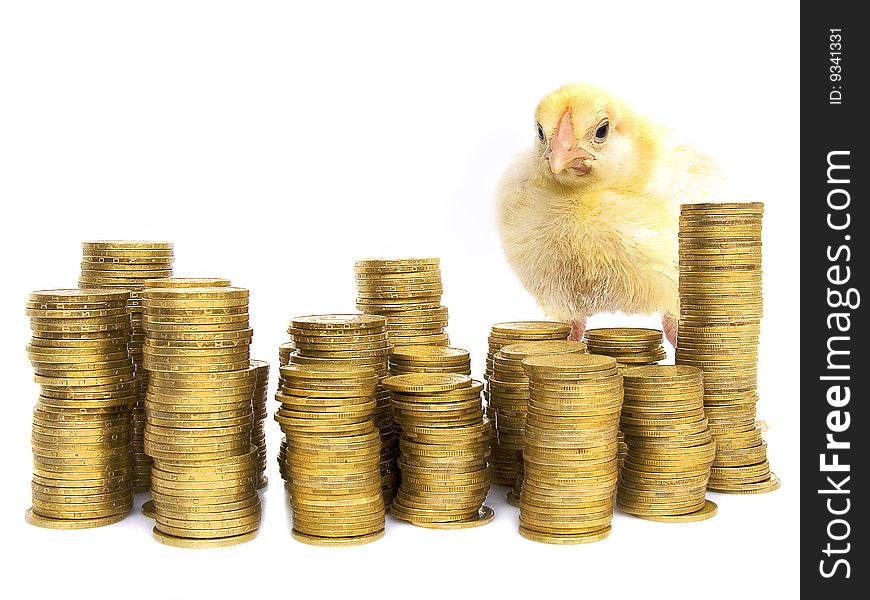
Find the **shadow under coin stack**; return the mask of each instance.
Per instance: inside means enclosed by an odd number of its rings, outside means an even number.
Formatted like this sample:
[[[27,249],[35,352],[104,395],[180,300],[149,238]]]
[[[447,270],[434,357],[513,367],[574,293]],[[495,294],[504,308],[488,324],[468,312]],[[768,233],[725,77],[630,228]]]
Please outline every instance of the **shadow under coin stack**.
[[[394,347],[390,356],[390,374],[395,375],[414,373],[455,373],[471,376],[470,353],[463,349],[441,346],[401,346]]]
[[[256,368],[250,365],[249,347],[252,336],[248,323],[248,289],[232,287],[167,288],[149,287],[142,293],[147,337],[144,348],[144,366],[151,374],[146,401],[148,422],[145,433],[145,449],[152,458],[152,494],[155,517],[154,537],[162,543],[182,547],[203,547],[226,546],[248,541],[256,536],[260,520],[260,503],[257,491],[259,450],[250,444],[253,419],[252,400],[256,386]]]
[[[703,521],[717,514],[717,504],[705,499],[711,464],[716,454],[716,447],[704,413],[702,372],[694,367],[671,365],[656,365],[628,368],[623,371],[624,397],[620,424],[628,444],[628,453],[621,471],[616,504],[625,512],[648,520],[670,522]]]
[[[30,294],[26,311],[31,320],[32,337],[26,351],[34,368],[35,380],[41,387],[40,396],[33,412],[31,445],[33,453],[32,505],[26,514],[26,520],[36,526],[60,529],[82,529],[110,524],[122,520],[132,507],[132,461],[130,449],[131,411],[137,392],[133,364],[128,354],[131,326],[127,310],[128,292],[82,289],[41,291]]]
[[[554,341],[528,342],[504,346],[495,355],[493,361],[493,372],[489,382],[490,391],[488,409],[489,418],[493,421],[495,434],[498,438],[498,443],[502,448],[520,453],[520,460],[517,466],[517,475],[513,489],[507,495],[508,504],[519,507],[523,478],[522,452],[524,441],[524,432],[529,396],[529,381],[523,369],[522,361],[530,356],[582,353],[586,351],[586,343],[561,340]]]
[[[422,527],[441,529],[455,529],[480,526],[492,521],[495,513],[483,504],[490,486],[491,476],[487,462],[491,429],[484,416],[481,400],[482,383],[474,381],[468,376],[458,374],[415,373],[388,377],[382,382],[392,393],[394,415],[401,428],[399,465],[401,472],[401,484],[390,511],[397,518]]]
[[[355,272],[357,291],[357,309],[365,313],[381,315],[387,318],[387,328],[393,346],[416,345],[449,346],[449,337],[445,331],[448,321],[448,309],[441,305],[442,286],[439,259],[434,258],[406,259],[370,259],[356,261]]]
[[[768,492],[780,488],[779,478],[771,471],[767,456],[767,446],[756,423],[757,383],[757,352],[762,314],[762,203],[703,203],[682,206],[679,227],[680,319],[676,363],[702,368],[705,392],[704,402],[706,414],[716,442],[716,459],[712,467],[708,490],[725,493],[748,494]]]
[[[571,327],[565,323],[548,321],[519,321],[493,324],[488,340],[488,352],[484,377],[487,384],[485,396],[488,411],[490,399],[489,380],[492,375],[495,355],[503,346],[523,342],[557,340],[567,340]],[[498,435],[494,432],[492,439],[492,453],[490,461],[494,483],[514,487],[522,458],[516,450],[504,448],[500,445]],[[495,427],[495,417],[488,413],[490,421]]]
[[[267,450],[265,428],[265,420],[268,414],[267,407],[269,375],[270,367],[268,362],[260,360],[252,360],[250,365],[256,369],[256,384],[253,397],[253,406],[254,420],[252,429],[251,442],[258,449],[258,466],[257,471],[258,479],[257,488],[262,489],[269,483],[265,473],[267,462]]]
[[[520,502],[519,533],[532,541],[556,544],[572,544],[598,541],[608,536],[611,530],[614,494],[617,483],[617,436],[622,400],[622,377],[618,372],[615,360],[606,356],[576,353],[525,358],[522,363],[531,384],[523,453],[525,478]]]
[[[379,433],[371,418],[376,404],[374,395],[379,378],[371,367],[340,363],[316,365],[290,365],[282,367],[282,386],[276,396],[281,405],[275,416],[287,438],[287,470],[291,477],[288,485],[293,517],[293,536],[301,542],[318,545],[353,545],[371,542],[383,536],[385,523],[385,507],[381,485],[381,445]]]
[[[619,368],[654,364],[666,358],[666,352],[663,345],[663,334],[662,330],[643,328],[599,328],[586,330],[584,340],[587,344],[589,353],[609,356],[615,359]],[[627,452],[623,434],[620,430],[619,441],[618,461],[621,468]]]
[[[132,320],[132,330],[130,346],[130,353],[134,362],[139,395],[132,412],[133,491],[147,491],[150,484],[151,461],[144,451],[144,430],[146,421],[144,405],[149,375],[142,369],[142,357],[145,334],[142,322],[142,289],[149,280],[171,277],[174,257],[172,243],[151,241],[90,241],[81,243],[83,251],[79,281],[79,288],[122,288],[130,291],[128,307]]]
[[[378,377],[382,378],[388,375],[388,360],[391,344],[386,328],[386,320],[383,316],[363,314],[329,314],[298,317],[291,321],[289,330],[295,350],[289,357],[290,364],[308,365],[339,364],[347,366],[367,366],[373,369]],[[380,433],[381,443],[381,464],[382,484],[385,505],[391,501],[399,484],[399,475],[396,465],[396,437],[389,391],[378,383],[375,393],[376,405],[372,418]]]

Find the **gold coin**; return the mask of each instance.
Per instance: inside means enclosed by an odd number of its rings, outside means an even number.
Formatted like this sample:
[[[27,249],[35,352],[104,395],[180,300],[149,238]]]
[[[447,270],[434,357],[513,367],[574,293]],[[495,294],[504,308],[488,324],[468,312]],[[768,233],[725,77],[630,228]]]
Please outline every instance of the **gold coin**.
[[[382,380],[381,384],[392,391],[412,394],[445,392],[470,387],[473,383],[470,377],[457,374],[425,374],[416,373],[387,377]]]
[[[525,334],[542,335],[559,335],[564,334],[566,338],[570,332],[570,325],[565,323],[548,321],[521,321],[517,322],[510,322],[498,323],[492,326],[491,330],[493,334],[511,337]]]
[[[149,287],[174,288],[192,288],[215,287],[227,287],[231,286],[230,280],[221,278],[190,278],[173,277],[167,278],[150,280],[145,286]]]
[[[120,513],[104,517],[85,519],[67,519],[63,518],[59,519],[40,515],[34,512],[30,507],[25,514],[25,521],[30,524],[39,527],[51,529],[64,529],[68,530],[77,529],[82,529],[105,526],[121,521],[126,517],[126,513]]]
[[[294,318],[291,322],[291,327],[298,330],[308,331],[311,330],[317,331],[326,330],[361,330],[376,329],[384,326],[385,322],[384,318],[379,316],[362,314],[325,314],[323,315],[311,315]]]
[[[557,378],[567,374],[581,374],[603,372],[615,368],[617,361],[607,356],[575,353],[568,354],[533,356],[524,359],[522,363],[527,372],[536,375],[557,374]]]
[[[57,304],[64,306],[68,303],[126,302],[129,297],[129,292],[125,291],[115,291],[96,289],[55,289],[53,290],[41,290],[30,293],[28,297],[28,302],[37,303],[43,305],[48,309]]]
[[[471,360],[468,351],[456,348],[431,346],[406,346],[394,349],[392,353],[392,360],[397,361],[424,363],[451,364],[466,364]]]
[[[84,251],[96,250],[101,251],[155,251],[160,250],[169,251],[173,251],[173,243],[164,241],[117,240],[97,240],[82,242],[81,246]]]
[[[258,534],[258,530],[256,530],[241,534],[218,538],[191,538],[179,537],[164,533],[155,526],[152,531],[153,537],[162,544],[182,548],[207,548],[226,547],[247,542],[255,538]]]
[[[360,259],[355,262],[355,269],[364,269],[402,267],[418,267],[427,266],[436,267],[440,265],[440,258],[411,258],[383,259],[379,258],[377,259]]]

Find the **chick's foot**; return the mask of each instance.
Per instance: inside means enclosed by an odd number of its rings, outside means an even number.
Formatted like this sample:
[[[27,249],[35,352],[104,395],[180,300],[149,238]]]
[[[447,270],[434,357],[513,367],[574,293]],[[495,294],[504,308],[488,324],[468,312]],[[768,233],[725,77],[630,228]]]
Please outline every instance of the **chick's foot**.
[[[572,328],[568,339],[571,341],[582,341],[586,326],[586,317],[581,319],[576,319],[572,321]]]
[[[663,329],[666,337],[674,349],[676,350],[677,346],[678,330],[678,318],[670,315],[663,315],[662,318]]]

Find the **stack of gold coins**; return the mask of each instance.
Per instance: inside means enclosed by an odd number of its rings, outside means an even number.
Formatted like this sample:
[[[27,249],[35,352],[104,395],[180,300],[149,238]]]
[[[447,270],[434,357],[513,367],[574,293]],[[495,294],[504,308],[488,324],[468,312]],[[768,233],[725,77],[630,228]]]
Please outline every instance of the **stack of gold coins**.
[[[26,311],[31,320],[32,337],[27,349],[41,392],[33,414],[31,442],[33,454],[32,506],[25,515],[28,522],[37,526],[62,529],[76,529],[100,526],[120,521],[132,507],[131,408],[138,397],[133,365],[128,352],[131,324],[127,310],[128,292],[83,289],[41,291],[30,294]]]
[[[413,373],[388,377],[383,384],[391,391],[395,418],[401,427],[399,467],[401,471],[401,486],[392,504],[391,513],[396,517],[422,527],[449,529],[479,526],[491,522],[494,512],[483,504],[490,486],[491,477],[488,465],[490,426],[484,416],[481,400],[482,383],[474,381],[467,375],[440,373]]]
[[[173,244],[169,242],[143,241],[89,241],[81,243],[83,251],[79,281],[79,288],[119,288],[129,290],[130,296],[128,307],[132,320],[130,352],[134,362],[139,392],[139,397],[133,408],[132,448],[134,477],[133,484],[134,491],[147,491],[149,487],[151,462],[144,450],[144,430],[146,422],[144,404],[148,381],[148,374],[141,368],[145,335],[142,318],[142,290],[145,284],[155,279],[172,276],[173,254]]]
[[[624,511],[639,517],[656,521],[683,522],[706,520],[716,514],[716,504],[706,499],[706,489],[715,452],[715,444],[705,416],[703,404],[704,390],[701,370],[694,367],[670,365],[656,365],[628,368],[623,371],[624,385],[624,399],[621,416],[621,426],[629,448],[620,476],[616,503]]]
[[[287,441],[285,436],[280,443],[277,460],[281,477],[286,482],[287,478],[286,467],[286,461]],[[287,342],[279,345],[279,367],[289,364],[291,354],[296,350],[292,342]],[[279,375],[278,387],[281,388],[282,382]]]
[[[412,373],[456,373],[471,376],[470,353],[463,349],[441,346],[434,346],[410,345],[395,347],[392,352],[389,363],[391,375],[396,375]]]
[[[493,324],[488,340],[489,349],[486,361],[485,380],[488,383],[493,371],[494,356],[503,346],[525,342],[556,340],[566,340],[571,329],[566,323],[547,321],[518,321]],[[504,448],[500,445],[498,435],[492,437],[492,453],[490,461],[494,483],[511,486],[515,485],[522,458],[516,450]],[[488,411],[491,392],[487,386],[485,393]],[[487,413],[491,423],[495,423],[494,415]]]
[[[384,316],[361,314],[327,314],[298,317],[292,320],[289,329],[295,350],[289,357],[290,364],[308,365],[337,364],[371,367],[378,377],[382,378],[388,375],[388,361],[391,345]],[[399,475],[396,465],[396,454],[397,438],[394,426],[389,391],[379,384],[375,390],[376,405],[372,418],[381,435],[381,464],[384,501],[388,504],[394,495],[399,483]]]
[[[558,544],[586,543],[602,539],[610,534],[614,493],[617,483],[617,437],[622,401],[622,380],[614,359],[599,355],[574,353],[528,357],[522,363],[529,381],[530,397],[524,434],[525,442],[523,450],[525,478],[520,503],[520,534],[534,541]]]
[[[268,362],[259,360],[252,360],[250,365],[256,369],[256,384],[253,397],[253,405],[254,421],[252,431],[251,442],[258,450],[258,490],[269,484],[265,474],[267,463],[267,452],[265,428],[265,420],[267,416],[267,406],[269,375],[270,367]]]
[[[145,450],[153,458],[152,493],[155,522],[154,537],[162,543],[185,547],[225,546],[244,542],[256,536],[260,519],[260,504],[257,492],[259,451],[250,443],[254,417],[252,401],[256,387],[257,373],[250,363],[249,349],[252,333],[248,323],[248,290],[235,287],[201,287],[197,288],[147,287],[143,293],[144,321],[146,335],[143,364],[150,374],[146,403],[148,421],[145,433]]]
[[[379,378],[371,367],[351,364],[346,361],[328,364],[282,366],[282,386],[276,396],[281,405],[275,416],[288,439],[287,468],[290,475],[289,488],[293,519],[293,536],[303,542],[320,545],[350,545],[370,542],[384,536],[385,508],[381,486],[379,433],[371,418],[376,404],[374,395]]]
[[[145,287],[174,288],[222,287],[227,287],[231,285],[230,280],[222,278],[197,278],[169,277],[167,278],[152,279],[145,282]],[[143,513],[150,518],[154,518],[155,513],[153,501],[149,500],[143,504],[142,509]],[[140,369],[141,376],[146,382],[148,373],[145,369]],[[144,440],[144,422],[148,422],[146,417],[143,421],[140,445]],[[149,465],[151,461],[149,457],[145,457]],[[150,482],[150,466],[149,472],[148,478]],[[143,393],[142,395],[143,399],[147,394]]]
[[[708,487],[712,491],[743,494],[760,493],[777,489],[780,484],[778,477],[771,472],[767,456],[767,447],[756,424],[757,380],[757,351],[762,313],[762,260],[761,239],[763,203],[708,203],[682,205],[679,234],[680,310],[679,334],[676,363],[702,368],[705,391],[705,410],[718,448]]]
[[[357,292],[357,309],[365,313],[381,315],[387,318],[387,326],[393,346],[416,345],[448,346],[450,341],[445,330],[448,322],[448,312],[446,307],[441,306],[441,297],[443,290],[439,265],[441,260],[435,258],[412,258],[408,259],[370,259],[357,261],[355,265]]]
[[[587,344],[589,353],[609,356],[616,359],[619,368],[631,366],[650,365],[666,358],[666,352],[663,346],[663,334],[661,330],[642,328],[599,328],[586,330],[584,340]],[[627,453],[627,446],[624,441],[624,435],[620,431],[619,440],[618,460],[620,469]]]
[[[520,456],[514,488],[507,495],[508,503],[518,507],[522,488],[523,474],[521,454],[524,442],[524,430],[529,397],[529,381],[523,369],[522,361],[530,356],[538,356],[586,352],[586,343],[563,340],[554,341],[528,342],[504,346],[495,354],[493,362],[493,373],[489,381],[490,392],[488,410],[500,447],[517,452]]]
[[[654,364],[666,358],[666,352],[663,345],[663,334],[661,330],[642,328],[598,328],[586,330],[584,340],[587,344],[589,353],[609,356],[615,359],[620,367]]]

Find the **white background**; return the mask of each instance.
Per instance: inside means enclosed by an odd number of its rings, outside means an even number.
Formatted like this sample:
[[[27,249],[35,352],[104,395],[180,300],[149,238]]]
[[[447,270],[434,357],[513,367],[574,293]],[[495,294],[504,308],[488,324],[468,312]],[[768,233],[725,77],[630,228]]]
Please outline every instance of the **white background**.
[[[799,16],[794,2],[528,2],[516,8],[509,3],[401,3],[173,2],[4,2],[0,11],[0,195],[2,202],[3,291],[0,295],[0,360],[3,366],[3,413],[0,442],[4,588],[34,597],[255,597],[257,593],[432,597],[465,591],[512,598],[522,593],[645,598],[795,596],[798,583],[798,320]],[[283,491],[274,460],[279,430],[269,423],[271,487],[264,493],[265,514],[259,538],[241,547],[203,552],[166,548],[150,538],[150,522],[137,513],[115,526],[80,532],[43,531],[23,523],[29,500],[29,420],[37,391],[24,350],[29,333],[23,305],[30,290],[75,286],[82,239],[94,238],[172,239],[176,244],[178,276],[224,276],[251,289],[255,356],[275,361],[288,319],[296,314],[354,310],[353,260],[364,256],[440,255],[453,344],[473,350],[475,373],[482,373],[488,328],[497,321],[540,317],[534,303],[518,284],[503,259],[494,223],[493,192],[497,177],[512,155],[532,142],[534,106],[544,93],[568,81],[591,81],[620,94],[639,109],[682,132],[718,159],[733,184],[734,198],[765,201],[765,315],[761,351],[761,417],[769,421],[769,457],[784,483],[780,492],[759,496],[711,496],[721,507],[716,519],[696,524],[658,524],[616,514],[610,539],[584,547],[554,547],[528,542],[517,534],[517,511],[503,503],[504,488],[494,488],[490,501],[499,517],[485,528],[451,532],[424,530],[390,521],[385,539],[366,547],[321,550],[292,540]],[[588,324],[658,325],[654,317],[598,316]]]

